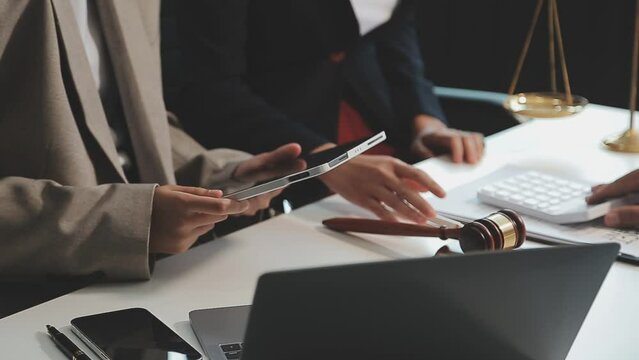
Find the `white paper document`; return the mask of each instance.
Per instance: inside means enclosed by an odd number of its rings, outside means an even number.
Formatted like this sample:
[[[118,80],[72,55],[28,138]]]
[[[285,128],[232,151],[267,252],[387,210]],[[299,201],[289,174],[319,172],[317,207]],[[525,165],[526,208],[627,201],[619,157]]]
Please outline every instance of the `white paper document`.
[[[553,224],[523,215],[529,238],[555,243],[591,244],[611,242],[618,242],[621,246],[621,253],[625,259],[639,262],[639,231],[631,230],[612,229],[604,226],[601,218],[590,222],[566,225]],[[480,202],[477,197],[477,191],[484,186],[494,182],[494,178],[489,175],[448,191],[444,199],[429,197],[428,200],[438,212],[451,218],[467,222],[484,217],[500,209]]]

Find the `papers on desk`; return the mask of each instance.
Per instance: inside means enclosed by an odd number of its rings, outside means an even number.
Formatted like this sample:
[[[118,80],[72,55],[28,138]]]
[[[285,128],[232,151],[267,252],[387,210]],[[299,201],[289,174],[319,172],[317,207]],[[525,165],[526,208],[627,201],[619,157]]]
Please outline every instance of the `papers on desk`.
[[[574,244],[616,242],[621,245],[621,252],[620,257],[625,260],[639,263],[639,231],[613,229],[605,227],[601,219],[585,223],[565,225],[552,224],[524,215],[523,217],[527,228],[527,232],[530,239],[553,243]],[[492,206],[481,203],[477,197],[477,192],[480,188],[495,180],[488,176],[455,188],[447,192],[447,196],[443,199],[432,197],[428,199],[437,211],[443,215],[466,222],[484,217],[498,209]]]

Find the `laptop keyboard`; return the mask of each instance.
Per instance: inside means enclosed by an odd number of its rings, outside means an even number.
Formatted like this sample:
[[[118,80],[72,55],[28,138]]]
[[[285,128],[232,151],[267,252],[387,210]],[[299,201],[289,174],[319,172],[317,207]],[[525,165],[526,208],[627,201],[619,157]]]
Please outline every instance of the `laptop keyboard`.
[[[232,343],[228,344],[223,344],[219,345],[221,350],[225,354],[226,358],[230,360],[235,359],[240,359],[242,351],[243,345],[243,343]]]

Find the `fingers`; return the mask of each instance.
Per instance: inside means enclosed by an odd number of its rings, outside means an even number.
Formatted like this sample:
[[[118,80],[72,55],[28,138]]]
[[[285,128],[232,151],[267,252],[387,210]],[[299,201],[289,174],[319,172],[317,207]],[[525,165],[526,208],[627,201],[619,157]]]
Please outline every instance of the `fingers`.
[[[609,196],[610,191],[604,189],[610,185],[611,184],[601,184],[599,185],[593,186],[591,189],[592,194],[586,197],[586,202],[589,204],[594,204],[598,203],[607,199],[610,195]]]
[[[462,140],[464,147],[464,158],[465,162],[472,164],[476,163],[479,158],[479,149],[477,149],[476,144],[472,136],[462,136]]]
[[[257,156],[264,165],[273,165],[290,162],[298,158],[301,154],[301,145],[294,143],[289,143],[291,144],[284,145],[270,152],[264,153]]]
[[[613,209],[604,217],[604,222],[606,226],[613,227],[619,227],[623,228],[632,227],[639,227],[639,206],[634,205],[632,206],[625,206]]]
[[[299,144],[292,143],[280,147],[273,151],[257,155],[250,159],[240,163],[234,173],[235,178],[242,181],[262,181],[277,176],[281,176],[291,172],[303,170],[306,166],[304,161],[298,158],[301,153],[301,148]]]
[[[398,215],[409,220],[419,223],[425,222],[427,219],[424,215],[420,213],[405,200],[401,198],[398,194],[388,189],[385,189],[378,194],[378,198],[380,202],[381,202],[390,208]]]
[[[612,183],[602,186],[593,189],[593,194],[585,199],[590,204],[598,203],[607,199],[623,196],[639,190],[639,170],[636,170],[618,179]]]
[[[420,159],[428,159],[434,156],[434,153],[428,149],[424,147],[415,147],[413,151],[416,156]]]
[[[291,161],[281,164],[277,164],[275,167],[276,164],[271,164],[265,165],[265,167],[260,169],[256,169],[255,173],[251,176],[251,180],[256,181],[263,181],[272,179],[295,173],[304,170],[306,167],[306,162],[300,159],[295,160]]]
[[[265,195],[269,197],[269,201],[270,200],[280,195],[284,190],[284,188],[270,192],[266,194]]]
[[[256,214],[260,210],[268,208],[270,204],[272,197],[266,195],[262,195],[251,199],[249,199],[249,208],[241,215],[246,215],[251,216]]]
[[[274,198],[281,194],[284,189],[281,189],[273,191],[260,195],[250,199],[248,199],[249,205],[247,210],[240,215],[244,216],[252,216],[256,214],[260,210],[269,208],[272,200]]]
[[[240,164],[236,172],[236,177],[241,180],[256,181],[262,181],[300,171],[306,169],[306,162],[298,158],[301,153],[301,148],[299,144],[292,143],[283,146],[271,152],[260,154]]]
[[[199,187],[193,187],[177,185],[169,185],[170,189],[172,190],[200,196],[205,196],[217,198],[221,198],[224,193],[220,190],[207,189]]]
[[[431,191],[438,196],[443,197],[446,193],[436,182],[423,172],[399,160],[384,156],[372,156],[362,155],[332,172],[322,178],[329,188],[355,204],[365,208],[371,211],[380,218],[389,221],[396,221],[398,215],[417,222],[423,222],[426,218],[435,216],[435,212],[428,202],[420,195],[419,191]]]
[[[452,136],[461,140],[461,149],[459,149],[458,141],[452,143],[455,148],[451,147],[451,155],[453,162],[460,163],[463,161],[470,164],[475,164],[480,161],[483,155],[483,150],[484,146],[483,135],[476,133],[472,133],[453,130],[454,132]],[[455,153],[459,150],[459,154]]]
[[[413,142],[411,146],[411,150],[415,156],[416,155],[419,159],[427,159],[432,157],[436,155],[429,149],[429,148],[425,146],[423,138],[418,138]]]
[[[436,214],[434,210],[418,193],[412,192],[399,192],[388,189],[380,195],[380,200],[390,207],[401,216],[417,223],[423,223],[430,217],[434,217]]]
[[[415,182],[423,187],[419,190],[428,190],[439,197],[445,196],[445,190],[423,171],[402,162],[396,161],[394,171],[397,178],[389,177],[386,181],[387,191],[392,195],[383,194],[381,200],[400,214],[406,218],[418,222],[422,222],[437,215],[432,207],[418,192],[411,190],[410,186],[405,186],[406,180]]]
[[[483,136],[478,133],[462,133],[464,146],[464,154],[466,162],[472,164],[479,162],[483,155]]]
[[[212,222],[213,219],[223,217],[244,211],[249,205],[245,202],[239,202],[234,200],[221,198],[223,194],[221,190],[212,190],[196,187],[192,187],[176,185],[170,185],[170,190],[185,193],[180,197],[188,212],[202,213],[203,218],[210,217]],[[198,224],[200,225],[211,222],[206,222]],[[223,221],[222,220],[214,221],[216,222]]]
[[[411,209],[414,213],[415,209],[420,213],[420,217],[416,222],[423,222],[427,220],[427,218],[432,218],[436,216],[436,212],[433,208],[419,193],[411,191],[407,191],[400,187],[400,191],[396,191],[398,197],[400,197],[403,201],[407,201],[414,209]],[[411,218],[412,221],[416,219]]]
[[[379,218],[382,220],[396,222],[397,218],[377,199],[369,198],[359,205],[363,206],[362,207],[366,208],[375,214]]]
[[[387,175],[381,182],[386,186],[381,186],[375,190],[375,197],[392,209],[404,218],[420,223],[435,216],[436,212],[428,202],[416,191],[412,189],[412,186],[405,186],[406,180],[416,183],[422,188],[418,190],[429,190],[439,197],[443,197],[445,193],[441,186],[437,183],[425,173],[409,165],[394,159],[394,173],[390,176]]]
[[[471,133],[472,137],[475,142],[476,146],[479,151],[479,157],[480,159],[483,155],[484,151],[484,137],[482,134],[478,133]]]
[[[424,190],[430,191],[435,195],[441,198],[445,197],[445,192],[441,186],[436,182],[432,178],[422,171],[414,167],[404,163],[398,160],[394,168],[395,173],[399,178],[403,178],[413,180],[418,184],[424,187]],[[396,183],[389,184],[395,188],[403,188]]]
[[[591,195],[586,198],[586,202],[589,204],[595,204],[606,200],[612,198],[620,196],[624,194],[623,189],[619,186],[613,183],[601,186],[594,190]]]
[[[228,217],[228,215],[214,215],[203,213],[192,213],[187,219],[188,226],[193,227],[199,227],[207,225],[211,225],[226,220]]]
[[[190,194],[185,194],[182,198],[182,203],[186,206],[187,210],[214,215],[229,215],[238,214],[246,211],[249,205],[247,201],[239,201],[222,198],[211,198],[202,196],[198,196]]]
[[[215,226],[215,224],[208,224],[210,225],[206,225],[195,228],[192,235],[198,238],[203,235],[207,233],[212,230]]]
[[[453,163],[462,163],[464,158],[464,146],[463,142],[461,138],[456,136],[454,136],[449,138],[449,143],[451,155],[451,160],[452,158]]]
[[[266,153],[270,162],[274,163],[287,162],[293,160],[297,158],[301,155],[302,150],[300,145],[296,143],[291,143],[282,146],[273,151]]]
[[[218,190],[209,190],[201,188],[171,185],[164,185],[156,188],[153,203],[149,236],[149,251],[156,253],[177,253],[185,251],[196,241],[198,237],[210,231],[216,223],[225,220],[229,214],[243,211],[248,204],[244,202],[240,202],[221,198],[222,192]]]
[[[479,133],[469,132],[465,132],[453,129],[445,129],[427,135],[422,138],[422,145],[426,148],[439,148],[450,153],[451,159],[454,163],[459,163],[466,162],[472,164],[476,163],[483,157],[484,146],[483,135]],[[418,151],[419,149],[414,150]]]

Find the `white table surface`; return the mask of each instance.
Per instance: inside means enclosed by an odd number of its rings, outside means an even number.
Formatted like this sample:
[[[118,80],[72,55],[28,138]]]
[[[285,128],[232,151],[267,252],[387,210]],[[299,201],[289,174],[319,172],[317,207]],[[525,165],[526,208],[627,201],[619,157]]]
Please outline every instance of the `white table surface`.
[[[351,214],[367,214],[335,196],[243,230],[157,263],[152,281],[96,285],[72,293],[0,320],[0,359],[66,359],[55,347],[44,331],[44,325],[48,323],[57,327],[86,349],[70,331],[68,321],[77,316],[131,307],[143,307],[148,309],[200,351],[201,349],[188,323],[189,310],[250,303],[258,276],[267,271],[302,267],[382,260],[431,255],[443,244],[437,239],[342,235],[323,229],[319,223],[325,218]],[[600,145],[602,137],[624,130],[628,122],[628,111],[590,104],[583,113],[565,120],[535,120],[488,138],[486,156],[479,165],[453,165],[444,158],[428,160],[418,165],[436,179],[447,189],[482,176],[507,162],[578,176],[592,182],[609,181],[639,166],[639,155],[621,154],[607,151]],[[572,359],[639,359],[639,266],[615,262],[585,321],[568,357]],[[552,298],[548,298],[548,305],[552,307]],[[541,246],[530,242],[528,246]]]

